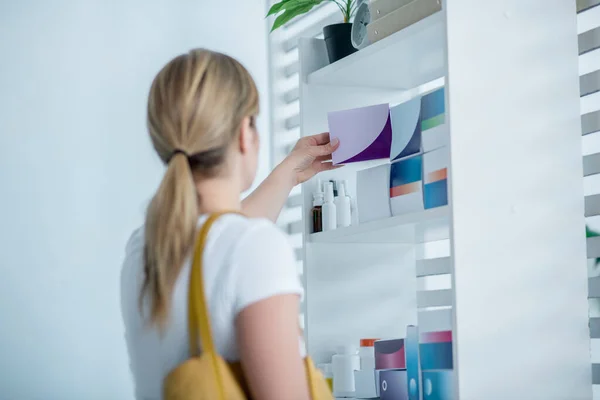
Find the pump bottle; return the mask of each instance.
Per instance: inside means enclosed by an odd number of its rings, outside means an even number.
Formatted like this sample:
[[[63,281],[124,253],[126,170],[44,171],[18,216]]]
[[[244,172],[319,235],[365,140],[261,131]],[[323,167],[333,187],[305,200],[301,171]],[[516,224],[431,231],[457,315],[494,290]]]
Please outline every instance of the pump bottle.
[[[333,185],[331,182],[327,182],[325,188],[325,201],[322,207],[322,219],[323,231],[335,230],[337,226],[337,217],[336,206],[334,203]]]
[[[346,193],[346,183],[342,181],[338,183],[338,195],[335,199],[334,202],[336,206],[337,222],[337,227],[347,227],[352,224],[351,213],[351,202],[350,198]]]

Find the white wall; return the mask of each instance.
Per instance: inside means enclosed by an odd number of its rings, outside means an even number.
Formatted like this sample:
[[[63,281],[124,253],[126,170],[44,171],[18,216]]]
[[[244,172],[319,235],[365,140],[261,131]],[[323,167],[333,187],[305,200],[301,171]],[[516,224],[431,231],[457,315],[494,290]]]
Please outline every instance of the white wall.
[[[263,0],[210,1],[206,0],[56,0],[0,1],[0,200],[0,398],[5,399],[113,399],[133,398],[119,307],[119,274],[125,242],[133,229],[141,223],[146,203],[161,178],[162,168],[150,146],[145,127],[145,107],[147,91],[155,73],[170,58],[193,47],[204,46],[229,53],[240,59],[252,72],[263,95],[267,96],[267,66],[266,31]],[[258,125],[263,131],[263,149],[268,149],[266,102],[263,96],[263,113]],[[260,173],[264,177],[269,165],[269,156],[263,152]]]

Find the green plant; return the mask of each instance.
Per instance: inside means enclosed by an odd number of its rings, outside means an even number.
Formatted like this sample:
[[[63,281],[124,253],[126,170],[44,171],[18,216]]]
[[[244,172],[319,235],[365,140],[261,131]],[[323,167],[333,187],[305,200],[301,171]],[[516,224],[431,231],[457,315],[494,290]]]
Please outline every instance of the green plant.
[[[586,225],[586,238],[595,237],[600,236],[600,233],[597,232],[592,230]],[[596,258],[595,261],[595,266],[597,266],[600,262],[600,258]]]
[[[313,7],[326,1],[335,3],[339,8],[343,15],[344,22],[348,23],[353,16],[361,0],[282,0],[270,7],[270,9],[266,17],[279,14],[275,20],[271,30],[271,32],[282,26],[294,18],[310,11]]]

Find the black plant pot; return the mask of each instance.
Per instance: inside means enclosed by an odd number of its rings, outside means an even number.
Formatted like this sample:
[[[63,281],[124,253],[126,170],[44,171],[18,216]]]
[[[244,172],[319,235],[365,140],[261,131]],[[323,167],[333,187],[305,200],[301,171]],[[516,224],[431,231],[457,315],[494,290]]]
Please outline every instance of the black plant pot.
[[[324,27],[323,31],[330,63],[333,63],[357,51],[352,44],[351,39],[351,35],[352,23],[339,23]]]

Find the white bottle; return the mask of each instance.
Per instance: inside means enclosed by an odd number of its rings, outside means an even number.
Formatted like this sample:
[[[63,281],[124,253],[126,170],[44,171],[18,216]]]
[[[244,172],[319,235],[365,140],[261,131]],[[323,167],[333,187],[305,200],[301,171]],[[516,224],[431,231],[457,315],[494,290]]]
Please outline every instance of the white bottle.
[[[354,397],[363,399],[378,398],[377,390],[379,384],[376,378],[374,344],[377,339],[361,339],[358,353],[360,360],[360,371],[355,371],[355,386],[356,392]]]
[[[352,225],[354,226],[359,225],[359,217],[357,201],[356,197],[352,197],[354,198],[351,198],[351,213]]]
[[[324,193],[322,192],[317,192],[313,193],[313,207],[318,207],[323,205],[324,203]]]
[[[323,231],[335,230],[337,226],[337,216],[336,207],[334,203],[333,185],[330,181],[325,184],[325,201],[322,207],[322,223]]]
[[[360,369],[360,359],[355,346],[349,345],[341,346],[337,349],[337,353],[332,358],[333,380],[333,394],[337,397],[352,397],[355,392],[355,381],[354,372]]]
[[[375,357],[374,346],[376,339],[360,339],[360,347],[358,351],[359,356],[361,361],[361,370],[375,370]]]
[[[350,200],[351,212],[351,226],[355,226],[359,224],[358,214],[358,210],[357,201],[356,197],[351,196],[349,190],[348,181],[344,179],[343,183],[346,195]]]
[[[337,227],[346,227],[350,226],[352,222],[351,217],[351,202],[350,198],[346,194],[346,182],[338,182],[338,195],[334,201],[336,206],[337,222]]]

